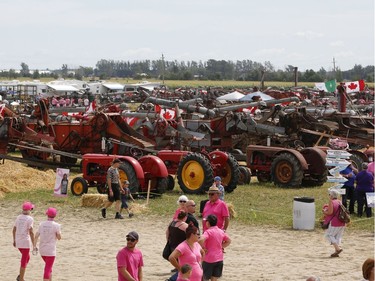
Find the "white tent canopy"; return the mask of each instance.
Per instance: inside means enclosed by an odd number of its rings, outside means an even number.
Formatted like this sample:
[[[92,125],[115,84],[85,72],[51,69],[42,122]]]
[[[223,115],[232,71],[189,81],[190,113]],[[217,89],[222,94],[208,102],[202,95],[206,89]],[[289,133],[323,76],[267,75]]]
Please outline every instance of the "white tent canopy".
[[[253,97],[258,96],[262,99],[260,100],[267,101],[265,100],[270,100],[274,99],[274,98],[262,92],[258,91],[256,92],[255,92],[248,94],[239,100],[242,101],[251,102],[253,101]]]
[[[124,89],[124,85],[123,85],[116,83],[103,83],[102,85],[110,90],[118,90],[116,91],[122,90]]]
[[[219,100],[233,101],[237,101],[244,97],[245,95],[237,91],[236,91],[229,93],[219,97],[218,96],[217,100],[221,101]]]

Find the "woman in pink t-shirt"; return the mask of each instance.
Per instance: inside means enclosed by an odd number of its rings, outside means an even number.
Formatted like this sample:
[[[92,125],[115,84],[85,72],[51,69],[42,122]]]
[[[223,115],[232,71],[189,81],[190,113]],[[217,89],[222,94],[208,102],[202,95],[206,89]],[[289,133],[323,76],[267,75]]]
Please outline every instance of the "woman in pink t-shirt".
[[[35,236],[34,244],[34,248],[36,248],[39,236],[40,238],[39,251],[41,256],[45,263],[44,273],[43,278],[44,281],[48,280],[52,280],[52,268],[55,260],[56,252],[56,242],[61,239],[61,228],[60,224],[56,223],[54,220],[57,214],[57,210],[54,208],[48,208],[46,213],[48,220],[40,223],[39,228]]]
[[[188,202],[188,197],[184,195],[181,195],[177,201],[178,208],[176,210],[173,216],[173,220],[176,220],[178,216],[178,214],[182,211],[187,213],[186,204],[187,200]]]
[[[186,230],[186,240],[177,246],[177,248],[170,254],[169,260],[174,267],[179,271],[178,278],[182,278],[181,269],[182,265],[189,264],[192,268],[192,273],[189,281],[201,281],[203,274],[201,263],[204,253],[203,249],[201,247],[198,242],[199,237],[199,233],[198,229],[191,222]]]
[[[328,229],[326,231],[325,236],[327,239],[335,249],[335,252],[330,257],[339,257],[339,254],[344,250],[339,246],[341,242],[345,227],[345,223],[340,221],[338,217],[339,213],[340,204],[342,203],[338,200],[339,194],[337,190],[331,189],[329,192],[330,202],[329,200],[328,208],[323,208],[323,213],[325,216],[325,222],[330,222]]]

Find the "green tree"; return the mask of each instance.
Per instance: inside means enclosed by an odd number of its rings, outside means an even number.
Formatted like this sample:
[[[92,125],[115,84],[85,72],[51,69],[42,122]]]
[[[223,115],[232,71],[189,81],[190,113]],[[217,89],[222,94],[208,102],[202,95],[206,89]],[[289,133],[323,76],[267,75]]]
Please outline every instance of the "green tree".
[[[29,67],[26,63],[22,62],[21,65],[21,76],[24,77],[28,77],[30,76],[30,72]]]
[[[39,79],[40,78],[40,74],[38,70],[37,69],[33,72],[32,77],[34,79]]]

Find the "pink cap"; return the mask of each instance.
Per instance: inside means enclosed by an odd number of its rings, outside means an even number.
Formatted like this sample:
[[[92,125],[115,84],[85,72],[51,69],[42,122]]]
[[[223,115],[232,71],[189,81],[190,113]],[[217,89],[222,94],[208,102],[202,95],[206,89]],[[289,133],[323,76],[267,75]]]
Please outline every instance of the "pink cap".
[[[57,214],[57,210],[55,208],[49,207],[46,212],[46,215],[49,217],[55,217]]]
[[[34,205],[30,202],[26,201],[28,202],[24,202],[22,206],[22,209],[25,211],[33,210],[34,209]]]

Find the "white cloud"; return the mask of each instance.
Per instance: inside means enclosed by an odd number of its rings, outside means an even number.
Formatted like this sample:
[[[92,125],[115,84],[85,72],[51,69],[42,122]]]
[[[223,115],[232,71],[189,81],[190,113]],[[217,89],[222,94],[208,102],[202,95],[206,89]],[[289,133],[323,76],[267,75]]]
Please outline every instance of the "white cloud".
[[[269,48],[267,49],[263,49],[256,51],[256,53],[254,54],[261,55],[274,55],[281,54],[285,53],[285,49],[283,48]]]
[[[329,46],[336,47],[340,47],[344,46],[344,42],[342,41],[332,41],[334,42],[330,42],[329,45]]]
[[[324,37],[324,35],[325,34],[312,31],[300,31],[294,34],[298,37],[300,37],[309,40],[313,40]]]

